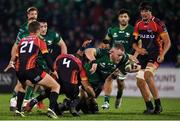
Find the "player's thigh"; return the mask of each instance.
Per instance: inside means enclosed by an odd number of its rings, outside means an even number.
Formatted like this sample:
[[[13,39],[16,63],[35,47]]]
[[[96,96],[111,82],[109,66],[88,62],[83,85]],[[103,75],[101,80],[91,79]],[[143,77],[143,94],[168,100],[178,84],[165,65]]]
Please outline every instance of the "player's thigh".
[[[79,86],[77,84],[63,83],[63,84],[62,88],[64,93],[68,98],[73,99],[77,98],[79,94]]]
[[[33,84],[37,84],[50,88],[57,87],[58,85],[58,84],[49,74],[44,71],[42,71],[42,70],[38,68],[33,68],[35,69],[28,70],[27,73],[28,78]]]
[[[56,81],[56,80],[52,78],[49,74],[45,73],[47,74],[38,82],[38,84],[49,88],[58,87],[59,85]]]

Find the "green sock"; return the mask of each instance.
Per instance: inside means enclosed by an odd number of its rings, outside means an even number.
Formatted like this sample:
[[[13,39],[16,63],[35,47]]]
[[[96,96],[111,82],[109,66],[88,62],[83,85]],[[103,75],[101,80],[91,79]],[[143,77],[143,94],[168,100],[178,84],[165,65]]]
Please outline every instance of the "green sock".
[[[110,96],[106,95],[105,95],[104,100],[104,102],[108,102],[109,104]]]
[[[34,87],[28,86],[25,96],[25,98],[23,99],[28,100],[32,98],[33,88]]]

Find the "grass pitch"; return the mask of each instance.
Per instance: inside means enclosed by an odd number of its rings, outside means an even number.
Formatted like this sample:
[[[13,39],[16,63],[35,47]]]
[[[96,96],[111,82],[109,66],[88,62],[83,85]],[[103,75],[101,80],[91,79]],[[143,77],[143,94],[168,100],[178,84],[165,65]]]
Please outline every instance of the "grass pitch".
[[[159,115],[146,115],[142,114],[142,113],[145,108],[145,106],[142,98],[134,97],[123,97],[122,107],[119,109],[115,109],[114,107],[115,97],[111,97],[110,104],[111,106],[109,110],[103,110],[102,111],[101,106],[103,103],[103,97],[99,97],[98,100],[99,107],[100,111],[99,114],[90,115],[88,114],[81,114],[80,117],[74,117],[68,112],[63,115],[64,116],[59,116],[59,119],[57,120],[180,120],[180,98],[162,98],[163,112]],[[9,100],[11,97],[11,95],[9,94],[0,94],[0,120],[52,120],[45,115],[46,110],[40,112],[35,109],[37,108],[34,108],[32,113],[26,114],[25,113],[26,117],[25,118],[17,117],[13,116],[13,113],[9,111]],[[59,96],[60,100],[62,100],[63,96]],[[48,102],[46,99],[45,101],[46,105]]]

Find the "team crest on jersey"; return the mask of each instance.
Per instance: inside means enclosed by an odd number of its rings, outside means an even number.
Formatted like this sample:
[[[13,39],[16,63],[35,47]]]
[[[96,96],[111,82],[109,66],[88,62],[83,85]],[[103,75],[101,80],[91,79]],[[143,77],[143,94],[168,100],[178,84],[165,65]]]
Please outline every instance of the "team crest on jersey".
[[[153,31],[151,30],[153,29],[149,28],[146,30],[150,33]]]
[[[47,44],[50,45],[52,44],[52,41],[51,40],[47,40]]]
[[[118,37],[117,33],[115,33],[114,32],[113,37]]]
[[[124,33],[124,31],[119,31],[119,33]]]
[[[130,33],[126,32],[125,35],[125,37],[130,37]]]

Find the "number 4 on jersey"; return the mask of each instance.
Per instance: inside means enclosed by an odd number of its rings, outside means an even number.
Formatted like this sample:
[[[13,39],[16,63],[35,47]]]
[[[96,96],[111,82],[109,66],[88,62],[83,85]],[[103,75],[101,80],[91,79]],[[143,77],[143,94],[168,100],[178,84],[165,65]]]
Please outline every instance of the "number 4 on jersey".
[[[67,58],[64,58],[63,61],[63,65],[66,65],[67,68],[69,68],[71,60],[67,60]]]

